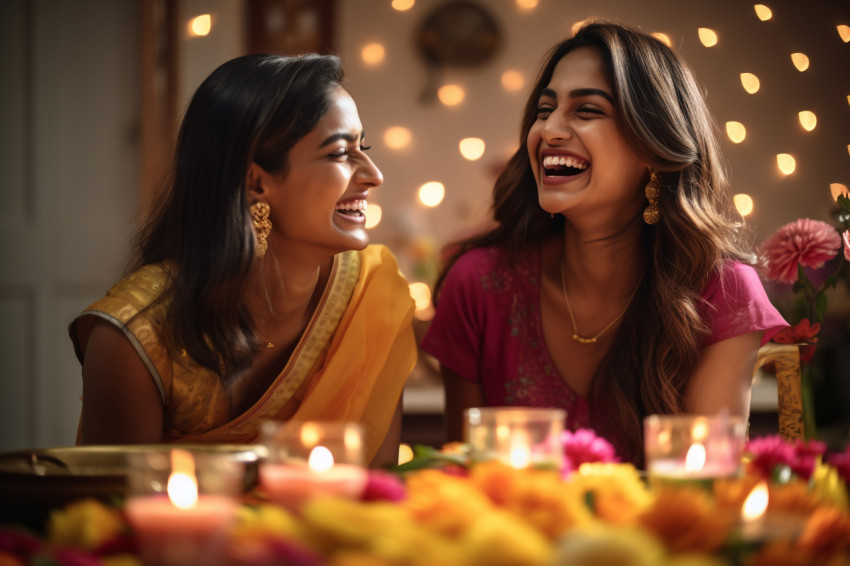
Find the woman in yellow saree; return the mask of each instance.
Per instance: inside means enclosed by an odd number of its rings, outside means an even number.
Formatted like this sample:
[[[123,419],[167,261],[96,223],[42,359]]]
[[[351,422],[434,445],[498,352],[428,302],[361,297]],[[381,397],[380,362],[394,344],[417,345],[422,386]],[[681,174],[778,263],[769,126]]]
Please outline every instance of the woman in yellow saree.
[[[83,404],[77,443],[94,444],[181,442],[245,443],[255,441],[263,420],[331,420],[361,423],[366,433],[366,452],[373,465],[392,463],[396,458],[401,426],[400,399],[403,385],[415,362],[416,348],[411,325],[413,303],[394,257],[385,247],[368,243],[364,214],[369,191],[382,183],[382,175],[367,155],[363,129],[353,100],[341,85],[343,74],[337,57],[312,55],[294,58],[250,54],[221,65],[199,88],[187,110],[179,136],[169,194],[141,232],[135,269],[71,323],[70,334],[83,369]]]

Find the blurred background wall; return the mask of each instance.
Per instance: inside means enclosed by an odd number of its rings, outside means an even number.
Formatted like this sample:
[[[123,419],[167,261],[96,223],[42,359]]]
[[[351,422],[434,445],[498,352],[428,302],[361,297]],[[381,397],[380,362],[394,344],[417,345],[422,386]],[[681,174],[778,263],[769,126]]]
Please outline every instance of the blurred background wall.
[[[414,289],[422,304],[417,329],[423,330],[429,315],[427,289],[437,274],[439,247],[486,222],[490,188],[498,170],[516,147],[520,111],[543,55],[579,21],[594,17],[615,19],[665,36],[693,67],[719,125],[733,188],[759,243],[784,223],[803,217],[829,220],[834,208],[832,192],[850,184],[850,45],[837,26],[850,25],[848,0],[764,0],[771,17],[744,0],[597,0],[592,4],[570,0],[480,0],[471,4],[441,0],[4,0],[0,5],[0,376],[0,448],[4,449],[73,444],[80,404],[80,370],[67,335],[67,323],[84,307],[101,296],[123,272],[131,238],[148,198],[156,194],[180,116],[196,86],[222,61],[250,51],[332,51],[343,57],[348,87],[357,101],[374,159],[385,175],[384,185],[373,193],[371,214],[373,240],[392,246],[409,281],[425,284]],[[441,396],[430,361],[424,358],[411,380],[405,403],[408,413],[438,415]],[[844,289],[831,299],[830,311],[847,320]],[[726,132],[730,121],[744,126],[746,138],[735,143]],[[778,154],[792,155],[797,166],[791,173],[779,170]],[[752,95],[744,88],[741,73],[755,74],[760,87]],[[799,115],[807,110],[816,117],[816,127],[807,131]],[[462,155],[459,143],[474,137],[479,148]],[[846,392],[848,375],[827,387]]]

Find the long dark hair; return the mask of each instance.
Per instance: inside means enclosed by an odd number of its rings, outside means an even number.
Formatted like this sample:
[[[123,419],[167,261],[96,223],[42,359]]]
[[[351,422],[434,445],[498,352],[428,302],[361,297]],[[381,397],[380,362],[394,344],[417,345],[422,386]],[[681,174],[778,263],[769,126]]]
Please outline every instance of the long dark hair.
[[[449,268],[465,251],[484,246],[502,246],[513,261],[527,249],[563,232],[565,219],[559,215],[553,220],[539,207],[536,185],[526,147],[526,138],[537,117],[538,94],[547,86],[560,59],[578,47],[591,47],[600,54],[615,101],[620,127],[634,150],[661,177],[660,224],[644,228],[643,237],[647,257],[646,274],[591,387],[590,400],[598,420],[613,420],[613,425],[627,436],[629,454],[621,455],[639,462],[641,455],[643,416],[655,413],[683,412],[685,388],[695,368],[707,330],[700,314],[702,306],[701,292],[709,277],[728,258],[754,263],[742,223],[732,210],[714,122],[691,71],[672,49],[650,35],[614,23],[592,22],[550,51],[525,106],[522,117],[519,147],[494,185],[492,209],[495,227],[457,244],[437,283],[438,290]]]
[[[233,59],[218,67],[197,89],[186,111],[178,136],[172,171],[165,198],[161,200],[137,236],[138,245],[133,267],[163,263],[171,277],[165,290],[155,304],[162,305],[166,314],[162,337],[174,351],[184,350],[196,363],[219,374],[225,380],[249,366],[258,341],[253,331],[253,322],[241,298],[255,254],[255,241],[245,189],[247,171],[253,161],[270,173],[285,173],[289,149],[314,128],[329,107],[331,89],[343,80],[343,69],[337,56],[312,54],[298,57],[252,54]]]

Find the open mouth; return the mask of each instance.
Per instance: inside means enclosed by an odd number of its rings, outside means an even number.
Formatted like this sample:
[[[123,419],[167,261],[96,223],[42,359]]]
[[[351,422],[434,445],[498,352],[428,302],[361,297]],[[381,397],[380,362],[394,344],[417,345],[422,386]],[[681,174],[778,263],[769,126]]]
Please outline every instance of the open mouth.
[[[338,204],[335,210],[335,212],[353,219],[360,219],[365,218],[365,212],[367,207],[367,203],[365,199],[358,199]]]
[[[550,177],[567,177],[576,175],[586,170],[589,166],[589,162],[573,156],[566,156],[548,155],[543,158],[543,165],[544,173]]]

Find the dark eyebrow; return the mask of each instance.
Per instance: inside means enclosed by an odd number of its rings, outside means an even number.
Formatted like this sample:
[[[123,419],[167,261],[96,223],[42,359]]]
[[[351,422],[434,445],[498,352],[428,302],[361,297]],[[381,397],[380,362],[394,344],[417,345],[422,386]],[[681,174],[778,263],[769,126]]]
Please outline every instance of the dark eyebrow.
[[[341,132],[341,133],[334,134],[329,137],[322,142],[319,147],[324,147],[332,143],[341,139],[346,141],[349,143],[355,143],[359,141],[361,142],[365,137],[365,129],[363,132],[362,130],[358,141],[357,137],[350,134]]]
[[[603,90],[591,88],[582,88],[580,89],[575,89],[569,92],[569,96],[572,98],[576,98],[584,96],[589,96],[596,95],[601,96],[607,100],[613,105],[614,103],[613,99],[610,94]],[[543,88],[540,93],[540,97],[544,97],[557,98],[557,93],[553,90],[549,88]]]

